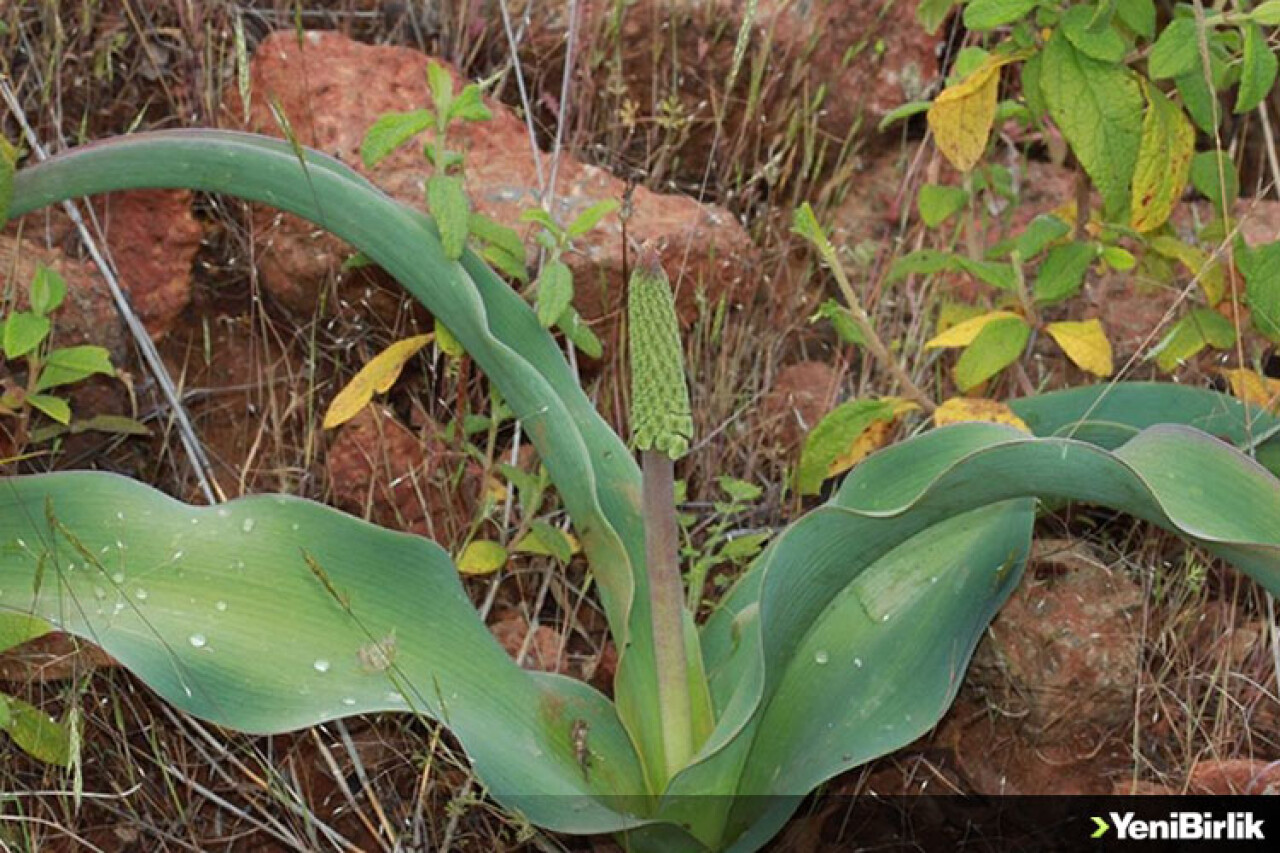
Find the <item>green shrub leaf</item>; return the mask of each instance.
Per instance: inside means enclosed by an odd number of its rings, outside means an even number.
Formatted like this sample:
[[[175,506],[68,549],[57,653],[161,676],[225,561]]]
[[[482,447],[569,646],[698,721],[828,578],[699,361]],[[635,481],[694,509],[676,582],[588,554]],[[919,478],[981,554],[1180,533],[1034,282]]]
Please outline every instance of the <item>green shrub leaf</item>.
[[[545,329],[556,325],[570,305],[574,294],[572,272],[561,260],[554,260],[545,265],[538,279],[538,286],[536,302],[536,311],[539,321]]]
[[[421,109],[408,112],[394,112],[381,115],[368,130],[361,145],[361,159],[366,168],[374,167],[394,151],[418,134],[431,127],[435,120],[435,115],[431,110]]]
[[[446,257],[452,260],[459,260],[465,247],[468,234],[470,215],[470,203],[465,191],[462,177],[437,173],[428,178],[426,190],[428,208],[436,222]]]
[[[28,312],[13,312],[8,317],[4,325],[3,350],[7,359],[17,359],[33,351],[43,342],[50,332],[51,324],[46,317]]]
[[[1148,75],[1154,80],[1174,78],[1200,71],[1201,64],[1195,20],[1189,17],[1175,18],[1168,24],[1157,39],[1148,58]]]
[[[984,326],[972,343],[964,350],[956,365],[955,376],[958,387],[966,392],[997,374],[1018,359],[1024,351],[1030,335],[1030,326],[1020,316],[993,321]]]
[[[1090,243],[1072,242],[1051,249],[1039,269],[1034,286],[1034,297],[1038,304],[1049,305],[1058,303],[1075,295],[1081,289],[1085,275],[1096,254],[1094,247]]]
[[[78,382],[93,375],[104,375],[111,376],[115,374],[108,351],[100,346],[82,345],[57,349],[49,353],[35,387],[37,392]]]
[[[964,189],[957,187],[926,184],[920,188],[917,201],[917,205],[922,221],[929,227],[936,227],[958,212],[964,209],[968,202],[969,195]]]
[[[962,20],[967,29],[977,31],[988,30],[1009,24],[1026,16],[1037,4],[1037,0],[972,0],[966,5]]]

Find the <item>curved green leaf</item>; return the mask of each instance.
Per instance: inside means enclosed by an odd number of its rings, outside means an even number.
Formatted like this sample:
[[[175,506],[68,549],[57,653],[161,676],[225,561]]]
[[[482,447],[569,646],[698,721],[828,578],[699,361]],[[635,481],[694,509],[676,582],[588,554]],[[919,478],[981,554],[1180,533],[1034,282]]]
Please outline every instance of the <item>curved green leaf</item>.
[[[417,711],[446,723],[464,746],[494,797],[542,825],[574,832],[610,831],[633,822],[617,809],[642,807],[645,784],[634,749],[607,698],[571,679],[528,672],[517,666],[479,620],[446,553],[426,539],[385,530],[312,502],[288,497],[254,496],[215,507],[191,507],[126,478],[101,473],[75,472],[4,480],[0,487],[0,605],[9,613],[29,613],[99,645],[176,707],[225,726],[248,732],[280,732],[367,711]],[[590,726],[591,769],[585,776],[574,751],[572,732],[579,719]]]
[[[521,422],[558,488],[594,569],[610,626],[622,652],[615,687],[619,713],[638,746],[655,786],[662,766],[650,626],[641,523],[639,470],[628,449],[596,412],[556,345],[527,304],[474,253],[465,249],[458,263],[447,261],[435,226],[426,215],[399,204],[335,159],[270,138],[237,132],[203,130],[146,133],[74,149],[16,174],[10,216],[18,216],[64,199],[124,189],[178,187],[225,193],[272,205],[310,220],[355,246],[404,285],[458,339],[493,382]],[[696,649],[695,634],[687,645]]]

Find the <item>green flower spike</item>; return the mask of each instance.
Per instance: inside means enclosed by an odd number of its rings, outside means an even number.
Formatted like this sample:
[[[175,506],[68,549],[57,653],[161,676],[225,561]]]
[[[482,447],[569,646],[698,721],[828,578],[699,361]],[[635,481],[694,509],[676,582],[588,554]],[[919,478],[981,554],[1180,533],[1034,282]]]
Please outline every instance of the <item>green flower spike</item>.
[[[689,396],[684,369],[684,360],[674,302],[668,278],[653,249],[645,248],[629,281],[628,307],[631,372],[631,421],[634,446],[639,450],[658,450],[677,460],[688,451],[693,429]]]

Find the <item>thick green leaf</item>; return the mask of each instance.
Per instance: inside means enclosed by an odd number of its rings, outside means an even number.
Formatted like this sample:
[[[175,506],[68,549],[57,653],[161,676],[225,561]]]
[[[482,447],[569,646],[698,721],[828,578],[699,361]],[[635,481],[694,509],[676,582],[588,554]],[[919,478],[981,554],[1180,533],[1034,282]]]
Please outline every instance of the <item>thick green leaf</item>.
[[[972,343],[965,349],[957,363],[955,372],[956,382],[962,391],[967,391],[991,378],[1020,357],[1025,348],[1030,335],[1030,327],[1020,316],[996,320],[984,326]]]
[[[1123,60],[1129,48],[1124,38],[1109,24],[1109,16],[1101,15],[1098,6],[1093,4],[1071,6],[1063,16],[1059,25],[1067,38],[1077,50],[1094,59],[1109,63],[1118,63]]]
[[[470,202],[466,194],[462,177],[437,173],[428,178],[426,189],[427,206],[437,225],[445,255],[449,260],[459,260],[467,241],[470,216]]]
[[[13,312],[7,318],[3,329],[4,335],[1,343],[6,359],[17,359],[36,349],[49,333],[51,326],[48,318],[29,312]]]
[[[993,29],[1013,22],[1027,15],[1037,5],[1037,0],[972,0],[966,5],[963,17],[964,26],[968,29],[978,31]]]
[[[1050,114],[1101,194],[1107,215],[1113,219],[1126,219],[1130,185],[1137,159],[1142,129],[1143,98],[1139,85],[1131,72],[1121,67],[1101,62],[1079,52],[1059,29],[1049,40],[1042,55],[1041,86]]]
[[[539,321],[545,329],[556,325],[569,307],[574,294],[572,272],[561,260],[554,260],[545,265],[539,276],[536,306]]]
[[[110,356],[107,350],[101,347],[89,345],[83,345],[57,349],[50,352],[38,379],[35,390],[39,391],[74,383],[93,375],[114,375],[115,371],[110,361]]]
[[[124,477],[84,472],[0,481],[0,581],[6,606],[31,613],[101,646],[175,706],[203,718],[248,732],[279,732],[369,711],[415,711],[445,721],[462,742],[493,795],[539,822],[561,823],[575,831],[609,830],[626,823],[603,794],[641,794],[645,786],[632,747],[609,702],[590,688],[571,680],[526,672],[516,665],[480,622],[446,553],[425,539],[381,529],[312,502],[286,497],[249,497],[216,507],[189,507]],[[585,779],[574,753],[571,731],[577,718],[590,724],[590,747],[600,756]],[[31,572],[40,560],[47,566],[40,589],[32,590]],[[555,802],[560,796],[574,803],[573,810]]]
[[[1201,64],[1195,20],[1187,16],[1170,21],[1157,39],[1148,57],[1148,73],[1152,80],[1158,80],[1179,77],[1199,70]]]
[[[435,116],[431,110],[421,109],[407,112],[392,112],[380,116],[367,132],[361,146],[361,160],[367,168],[372,168],[399,147],[434,124]]]
[[[929,227],[936,227],[958,212],[964,209],[968,202],[969,194],[961,187],[944,186],[925,184],[920,189],[917,200],[917,207],[923,222]]]
[[[58,308],[64,300],[67,292],[67,286],[65,281],[59,273],[43,264],[38,264],[30,287],[30,304],[32,312],[42,317],[46,316]]]
[[[1134,33],[1150,40],[1155,35],[1156,23],[1156,10],[1154,0],[1116,0],[1116,16]]]
[[[1238,113],[1247,112],[1255,108],[1263,101],[1274,85],[1280,63],[1267,41],[1267,37],[1258,24],[1252,23],[1244,27],[1243,61],[1240,84],[1234,111]]]
[[[1051,249],[1040,267],[1034,286],[1034,296],[1037,303],[1046,305],[1060,302],[1078,293],[1083,283],[1084,277],[1095,255],[1094,247],[1090,243],[1073,242]]]
[[[4,706],[4,712],[0,714],[0,729],[6,732],[18,746],[30,755],[45,763],[66,766],[71,761],[70,734],[68,726],[51,719],[39,709],[20,699],[0,693],[0,706]]]

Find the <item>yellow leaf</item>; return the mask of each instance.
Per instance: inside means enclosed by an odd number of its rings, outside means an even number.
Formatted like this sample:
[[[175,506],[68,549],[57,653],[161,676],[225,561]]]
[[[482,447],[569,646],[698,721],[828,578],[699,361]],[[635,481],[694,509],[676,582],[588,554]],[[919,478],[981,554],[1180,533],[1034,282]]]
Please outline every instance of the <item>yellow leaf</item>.
[[[1078,322],[1066,321],[1048,324],[1044,329],[1058,344],[1071,361],[1084,370],[1100,377],[1109,377],[1113,371],[1112,347],[1100,322],[1096,319]]]
[[[1195,145],[1195,129],[1183,111],[1154,87],[1143,85],[1148,107],[1144,120],[1141,139],[1131,192],[1131,224],[1134,229],[1145,232],[1158,228],[1167,220],[1186,186]]]
[[[849,447],[832,461],[827,470],[827,476],[832,477],[847,471],[864,458],[884,446],[890,431],[902,414],[919,409],[916,404],[899,398],[883,398],[880,402],[893,404],[886,419],[873,420]]]
[[[954,397],[944,402],[934,411],[934,424],[939,427],[955,423],[974,422],[986,422],[1009,425],[1030,434],[1030,428],[1005,404],[995,400],[980,398]]]
[[[503,482],[496,477],[490,476],[486,478],[485,489],[485,493],[489,500],[496,504],[504,502],[509,494],[508,490]]]
[[[504,566],[507,560],[507,551],[499,543],[487,540],[474,540],[467,545],[457,559],[457,568],[459,572],[469,575],[484,575],[493,573]]]
[[[368,405],[375,393],[384,393],[392,387],[408,360],[433,339],[432,333],[409,338],[392,344],[368,362],[333,400],[324,418],[323,429],[332,429],[350,420]]]
[[[542,540],[536,531],[530,531],[513,544],[512,548],[513,552],[543,556],[555,556],[552,550]],[[560,534],[568,545],[571,553],[575,555],[581,553],[581,543],[572,533],[561,531]]]
[[[437,346],[447,356],[453,359],[458,359],[465,355],[465,351],[461,344],[447,327],[436,318],[434,324],[434,329],[437,339]]]
[[[1011,318],[1020,318],[1016,313],[1002,310],[987,313],[953,325],[944,332],[936,336],[925,344],[925,349],[964,347],[972,343],[985,326],[994,321]]]
[[[1175,237],[1161,235],[1150,241],[1150,247],[1160,255],[1177,261],[1196,277],[1197,282],[1203,291],[1210,306],[1216,306],[1226,293],[1225,272],[1222,266],[1213,260],[1209,254],[1198,248],[1182,242]]]
[[[934,101],[927,114],[928,124],[939,150],[954,167],[963,172],[971,171],[985,150],[996,113],[999,82],[999,69],[1018,56],[992,57],[963,80],[945,89]]]
[[[1219,372],[1228,379],[1233,395],[1242,401],[1275,411],[1280,403],[1280,380],[1262,376],[1254,371],[1246,369],[1224,369]]]

